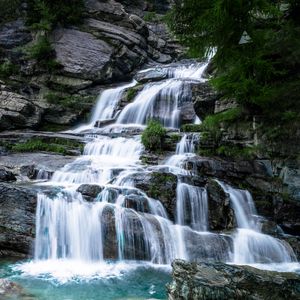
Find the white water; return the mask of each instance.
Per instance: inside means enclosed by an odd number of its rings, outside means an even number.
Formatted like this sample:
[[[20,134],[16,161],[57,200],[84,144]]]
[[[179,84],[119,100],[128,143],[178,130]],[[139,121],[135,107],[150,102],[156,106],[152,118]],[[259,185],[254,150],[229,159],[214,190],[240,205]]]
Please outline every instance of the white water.
[[[295,255],[289,244],[285,242],[260,232],[256,219],[256,212],[254,203],[251,194],[247,191],[233,188],[230,186],[220,182],[219,183],[222,187],[229,195],[239,230],[238,228],[234,238],[234,248],[233,263],[238,264],[269,263],[289,263],[297,261]]]
[[[175,154],[165,161],[164,165],[173,173],[179,176],[176,196],[175,221],[171,221],[162,203],[156,199],[151,198],[135,187],[134,174],[152,171],[141,164],[140,157],[143,151],[140,136],[130,137],[126,136],[113,138],[99,135],[89,136],[83,155],[54,173],[52,179],[46,183],[54,189],[51,193],[39,194],[36,223],[35,260],[20,267],[24,272],[35,275],[49,273],[56,277],[65,279],[74,276],[108,276],[122,271],[135,265],[136,260],[161,265],[169,264],[176,258],[191,260],[221,260],[236,263],[256,264],[265,263],[290,263],[294,261],[294,255],[289,245],[260,232],[256,223],[256,211],[250,194],[246,191],[234,189],[227,185],[220,183],[226,192],[229,193],[239,228],[233,237],[209,232],[208,214],[209,210],[206,189],[182,181],[180,176],[193,175],[192,171],[184,169],[186,160],[195,155],[195,145],[199,136],[195,134],[185,134],[177,145]],[[122,129],[126,124],[133,126],[145,124],[148,118],[157,117],[165,126],[178,128],[180,124],[180,107],[184,101],[190,101],[190,82],[195,81],[201,82],[205,64],[198,64],[168,69],[169,78],[159,83],[149,83],[136,97],[133,102],[125,107],[114,125],[106,127],[103,132],[117,126]],[[116,109],[124,91],[136,83],[132,83],[127,85],[105,91],[100,97],[89,124],[76,129],[75,133],[92,129],[96,120],[109,120],[117,115]],[[82,184],[96,184],[103,190],[88,201],[76,189]],[[111,259],[115,261],[114,268],[106,261]],[[196,117],[194,122],[200,122]]]

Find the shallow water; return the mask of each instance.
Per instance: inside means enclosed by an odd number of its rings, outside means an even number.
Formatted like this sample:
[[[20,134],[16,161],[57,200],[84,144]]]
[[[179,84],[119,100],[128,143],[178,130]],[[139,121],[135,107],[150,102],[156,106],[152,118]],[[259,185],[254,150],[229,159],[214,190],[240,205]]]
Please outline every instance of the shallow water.
[[[75,277],[69,278],[65,277],[67,268],[72,266],[63,262],[56,265],[52,264],[52,271],[56,268],[57,273],[61,273],[61,277],[53,278],[51,274],[51,269],[48,265],[48,274],[45,273],[38,276],[34,276],[26,271],[26,267],[30,266],[31,271],[35,268],[32,262],[19,261],[17,262],[10,259],[5,260],[0,260],[0,278],[6,278],[19,284],[24,288],[23,294],[28,296],[28,298],[24,296],[9,299],[56,300],[121,300],[166,299],[166,283],[170,281],[170,268],[156,268],[150,265],[136,264],[107,264],[99,267],[98,272],[94,272],[87,267],[86,270],[80,265],[81,272],[86,271],[86,276]],[[45,268],[46,273],[46,266],[35,265],[36,268]],[[108,276],[104,276],[108,270],[113,272]]]

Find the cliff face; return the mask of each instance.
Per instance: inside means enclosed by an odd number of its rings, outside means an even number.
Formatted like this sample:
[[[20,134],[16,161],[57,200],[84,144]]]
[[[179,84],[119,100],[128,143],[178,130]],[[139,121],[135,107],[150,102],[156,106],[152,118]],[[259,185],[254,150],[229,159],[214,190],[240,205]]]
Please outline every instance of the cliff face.
[[[84,18],[81,25],[64,28],[58,26],[47,35],[53,52],[51,61],[56,66],[50,70],[46,66],[41,66],[36,59],[29,58],[27,50],[46,34],[45,32],[33,30],[25,25],[26,13],[26,1],[18,9],[22,12],[16,15],[18,19],[0,23],[0,64],[2,72],[0,72],[0,130],[19,128],[36,128],[42,123],[65,125],[74,124],[78,119],[83,118],[93,105],[97,94],[102,90],[103,86],[118,81],[130,80],[133,73],[146,63],[169,63],[178,55],[178,48],[171,40],[164,25],[156,17],[154,21],[144,22],[143,17],[147,14],[147,10],[152,10],[151,14],[164,13],[169,5],[168,1],[161,1],[159,5],[154,4],[149,1],[109,1],[85,0]]]

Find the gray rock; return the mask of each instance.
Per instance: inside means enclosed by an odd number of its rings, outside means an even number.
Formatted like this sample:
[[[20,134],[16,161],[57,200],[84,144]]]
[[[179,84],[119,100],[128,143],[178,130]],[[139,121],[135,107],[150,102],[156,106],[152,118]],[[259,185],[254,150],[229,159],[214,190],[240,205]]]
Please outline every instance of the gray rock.
[[[165,69],[161,68],[156,68],[152,69],[152,68],[145,71],[139,72],[135,75],[135,80],[139,82],[140,83],[145,83],[151,81],[159,81],[167,78],[168,77],[168,73],[166,67]]]
[[[94,81],[98,79],[104,79],[106,75],[106,71],[105,69],[111,58],[111,54],[113,53],[113,49],[109,44],[102,40],[96,39],[92,34],[73,29],[58,29],[53,32],[52,36],[53,44],[58,62],[63,66],[65,73],[75,77],[79,77],[85,79],[90,79]]]
[[[23,45],[27,43],[32,39],[31,35],[29,31],[25,26],[23,20],[19,19],[20,20],[13,21],[0,26],[0,47],[6,48],[7,49],[11,49],[15,47]]]
[[[24,187],[0,183],[0,207],[1,205],[0,219],[1,228],[0,235],[0,250],[9,251],[15,255],[24,254],[30,254],[32,250],[35,232],[35,214],[37,198],[36,194],[37,194],[36,190],[29,187]]]
[[[208,300],[239,299],[255,300],[272,299],[296,299],[300,298],[300,276],[293,273],[280,273],[260,270],[246,266],[239,266],[227,265],[223,263],[190,263],[180,260],[176,260],[172,263],[173,271],[172,275],[173,279],[171,283],[167,285],[168,295],[168,300],[175,300],[180,299],[185,300],[204,299]]]
[[[11,129],[16,128],[33,127],[39,124],[41,118],[41,114],[42,110],[27,99],[25,97],[15,93],[6,91],[0,91],[0,130]]]

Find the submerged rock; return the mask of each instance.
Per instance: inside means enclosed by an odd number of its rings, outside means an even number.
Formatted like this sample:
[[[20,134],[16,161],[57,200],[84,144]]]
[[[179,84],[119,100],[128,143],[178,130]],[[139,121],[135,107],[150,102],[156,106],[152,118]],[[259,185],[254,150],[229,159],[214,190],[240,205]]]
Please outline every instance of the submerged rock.
[[[168,295],[168,300],[175,300],[179,299],[186,300],[205,299],[207,300],[212,299],[216,300],[221,299],[297,299],[300,297],[300,276],[293,273],[280,273],[260,270],[247,266],[239,266],[227,265],[223,263],[207,263],[203,262],[198,264],[194,263],[190,263],[180,260],[175,260],[172,265],[173,269],[173,279],[171,283],[167,285]]]

